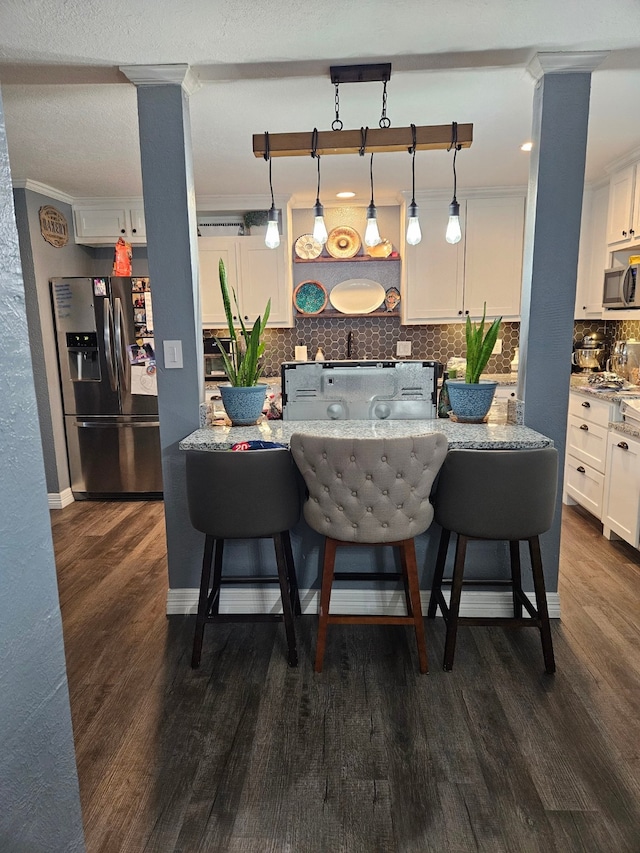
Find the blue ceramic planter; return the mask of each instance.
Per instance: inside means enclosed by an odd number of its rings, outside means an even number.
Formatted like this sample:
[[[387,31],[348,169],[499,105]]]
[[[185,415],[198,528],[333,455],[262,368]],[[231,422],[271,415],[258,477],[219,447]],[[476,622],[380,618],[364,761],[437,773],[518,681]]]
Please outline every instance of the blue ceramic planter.
[[[491,406],[497,385],[497,381],[482,380],[478,383],[467,383],[461,380],[454,380],[447,380],[451,409],[459,422],[474,423],[482,423],[488,413]]]
[[[255,424],[262,412],[266,394],[267,386],[262,383],[255,386],[244,387],[220,386],[219,388],[225,410],[233,426],[247,426]]]

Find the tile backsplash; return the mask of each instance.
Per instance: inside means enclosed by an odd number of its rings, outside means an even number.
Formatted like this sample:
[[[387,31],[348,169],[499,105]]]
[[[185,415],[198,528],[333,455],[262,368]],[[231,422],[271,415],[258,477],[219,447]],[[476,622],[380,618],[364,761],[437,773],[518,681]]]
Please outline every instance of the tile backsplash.
[[[281,362],[294,360],[294,347],[299,344],[307,346],[309,360],[313,359],[318,347],[322,347],[326,360],[338,360],[347,358],[348,334],[352,333],[351,357],[355,359],[387,359],[395,356],[397,341],[410,341],[412,348],[411,358],[439,361],[444,364],[453,356],[463,356],[465,347],[464,323],[402,326],[398,317],[383,317],[323,318],[319,316],[296,317],[296,326],[290,329],[266,329],[263,376],[279,375]],[[576,321],[574,325],[574,343],[579,341],[585,334],[598,331],[604,334],[607,347],[616,339],[640,338],[640,321]],[[500,336],[503,341],[502,354],[490,357],[486,373],[508,373],[519,341],[520,324],[503,322]],[[227,330],[206,330],[205,335],[214,333],[224,335]]]

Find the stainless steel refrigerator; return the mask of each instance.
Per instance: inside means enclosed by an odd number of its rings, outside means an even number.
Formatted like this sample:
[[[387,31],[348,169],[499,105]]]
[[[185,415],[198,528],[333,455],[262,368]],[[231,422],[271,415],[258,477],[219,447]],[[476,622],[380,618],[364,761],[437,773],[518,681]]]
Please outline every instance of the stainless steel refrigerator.
[[[148,278],[55,278],[50,281],[72,492],[77,499],[122,498],[148,499],[162,496],[161,464],[151,292]]]

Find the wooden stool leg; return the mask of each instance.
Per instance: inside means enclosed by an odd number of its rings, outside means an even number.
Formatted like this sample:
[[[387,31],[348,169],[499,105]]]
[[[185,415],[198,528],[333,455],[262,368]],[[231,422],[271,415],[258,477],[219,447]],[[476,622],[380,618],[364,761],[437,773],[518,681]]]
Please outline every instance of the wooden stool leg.
[[[203,558],[196,624],[192,654],[191,667],[195,669],[199,667],[200,663],[204,632],[207,616],[208,602],[212,560],[215,540],[212,536],[206,534]]]
[[[450,537],[450,531],[443,528],[441,532],[438,551],[432,584],[430,599],[428,607],[428,618],[433,619],[436,615],[445,567]]]
[[[411,607],[410,612],[413,616],[418,654],[420,673],[428,673],[428,661],[423,618],[421,608],[420,593],[415,552],[415,544],[413,539],[408,539],[400,543],[400,553],[403,572],[407,578]]]
[[[334,572],[335,557],[337,545],[337,541],[326,536],[324,547],[323,569],[318,630],[315,664],[314,672],[322,672],[325,648],[330,601]]]
[[[288,660],[289,666],[293,667],[297,666],[298,660],[294,624],[294,620],[289,582],[288,572],[282,533],[278,533],[273,535],[276,557],[278,575],[281,594],[281,600],[283,612],[283,618],[288,648]]]
[[[522,618],[523,613],[521,600],[518,596],[523,594],[522,587],[519,541],[509,541],[512,583],[513,613],[515,618]]]
[[[539,540],[538,535],[528,539],[531,560],[533,580],[536,600],[536,605],[540,622],[540,632],[546,672],[551,674],[556,671],[555,662],[546,594]]]
[[[452,670],[455,650],[461,594],[463,582],[466,548],[468,540],[465,536],[458,534],[456,546],[455,559],[452,579],[451,594],[447,621],[447,626],[443,667],[446,672]]]
[[[299,595],[299,591],[289,531],[287,530],[282,533],[289,583],[291,602],[294,613],[297,617],[301,615],[301,605]]]

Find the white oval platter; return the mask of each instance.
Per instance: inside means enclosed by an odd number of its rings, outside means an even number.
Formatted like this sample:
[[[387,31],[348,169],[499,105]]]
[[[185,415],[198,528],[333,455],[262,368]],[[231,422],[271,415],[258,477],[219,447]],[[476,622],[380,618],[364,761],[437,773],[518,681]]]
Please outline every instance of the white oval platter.
[[[333,287],[329,294],[329,299],[332,306],[338,311],[345,314],[363,314],[370,313],[380,307],[384,301],[386,292],[382,284],[368,279],[352,279],[344,281]]]

